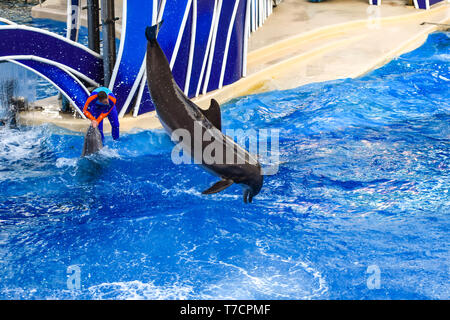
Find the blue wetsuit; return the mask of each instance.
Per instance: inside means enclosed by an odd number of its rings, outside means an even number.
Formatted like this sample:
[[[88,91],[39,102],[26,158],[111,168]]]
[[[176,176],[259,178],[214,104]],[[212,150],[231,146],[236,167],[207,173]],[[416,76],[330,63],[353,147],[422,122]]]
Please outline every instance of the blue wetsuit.
[[[114,140],[119,140],[119,125],[118,114],[115,106],[116,98],[112,92],[108,88],[104,87],[99,87],[92,92],[90,96],[87,100],[83,108],[83,112],[88,118],[92,120],[96,120],[98,124],[98,128],[101,134],[103,140],[104,140],[103,127],[103,119],[107,116],[109,120],[112,128],[112,136]],[[107,94],[109,103],[106,105],[99,102],[98,97],[98,92],[103,91]]]

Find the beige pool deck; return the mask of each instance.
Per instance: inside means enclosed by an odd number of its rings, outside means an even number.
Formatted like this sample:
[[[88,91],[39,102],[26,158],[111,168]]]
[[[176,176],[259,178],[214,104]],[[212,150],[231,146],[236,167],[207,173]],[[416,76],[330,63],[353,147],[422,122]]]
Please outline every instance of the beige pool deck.
[[[67,0],[46,0],[46,1],[32,8],[32,17],[37,18],[42,18],[55,20],[59,21],[66,22],[67,16]],[[115,8],[115,14],[119,19],[116,23],[116,36],[120,38],[121,28],[122,8],[123,4],[123,0],[114,0]],[[81,10],[80,18],[80,22],[83,26],[87,26],[87,10]],[[87,6],[87,0],[80,0],[80,5],[82,8]]]
[[[426,22],[442,24],[448,24],[450,20],[450,2],[443,2],[432,6],[430,10],[418,10],[402,1],[383,1],[381,6],[371,6],[364,0],[330,0],[320,3],[311,3],[304,0],[284,0],[274,11],[262,27],[252,34],[249,40],[249,51],[247,59],[247,76],[232,84],[193,99],[200,107],[207,108],[212,97],[222,104],[236,97],[273,90],[284,90],[315,82],[358,77],[385,64],[394,58],[423,44],[429,33],[443,28],[436,25],[421,23]],[[45,111],[28,112],[19,114],[19,121],[24,124],[33,125],[49,122],[76,132],[84,132],[89,124],[88,120],[76,119],[69,115],[60,114],[54,99],[50,99],[43,104]],[[120,120],[121,132],[128,132],[133,129],[155,129],[161,126],[154,112],[134,118],[128,115]],[[105,120],[105,133],[110,131],[109,123]]]

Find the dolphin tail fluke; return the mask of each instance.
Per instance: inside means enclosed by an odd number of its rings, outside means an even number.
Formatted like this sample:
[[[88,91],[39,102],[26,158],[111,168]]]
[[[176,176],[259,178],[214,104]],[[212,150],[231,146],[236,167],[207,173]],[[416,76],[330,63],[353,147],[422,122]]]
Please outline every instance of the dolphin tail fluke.
[[[152,26],[146,28],[145,34],[148,41],[156,40],[157,37],[161,26],[163,22],[163,20],[160,21],[160,22]]]
[[[224,190],[225,189],[230,186],[234,183],[234,181],[230,179],[225,179],[221,180],[216,183],[208,189],[202,192],[202,194],[212,194],[217,193]]]

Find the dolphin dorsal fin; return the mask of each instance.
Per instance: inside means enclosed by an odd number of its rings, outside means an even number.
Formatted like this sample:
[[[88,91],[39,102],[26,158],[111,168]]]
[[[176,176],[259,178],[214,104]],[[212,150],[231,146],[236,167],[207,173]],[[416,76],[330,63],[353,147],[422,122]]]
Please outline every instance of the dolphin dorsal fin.
[[[214,99],[211,99],[211,103],[209,109],[205,110],[201,110],[202,114],[219,130],[221,131],[221,115],[220,106],[218,102]]]
[[[234,181],[230,179],[222,179],[206,190],[201,193],[204,194],[212,194],[217,193],[224,190],[225,189],[230,186],[234,183]]]

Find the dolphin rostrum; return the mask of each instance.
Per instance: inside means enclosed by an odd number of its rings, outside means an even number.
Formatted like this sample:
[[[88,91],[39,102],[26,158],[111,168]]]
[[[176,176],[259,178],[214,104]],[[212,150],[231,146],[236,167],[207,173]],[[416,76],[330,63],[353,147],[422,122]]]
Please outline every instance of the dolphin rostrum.
[[[243,199],[245,203],[252,202],[253,197],[260,192],[263,182],[263,176],[261,172],[261,167],[257,159],[221,132],[221,118],[220,107],[216,100],[212,99],[208,110],[201,109],[186,96],[174,80],[169,63],[156,38],[162,22],[146,29],[146,36],[148,41],[146,62],[148,87],[159,119],[165,129],[172,138],[180,141],[183,152],[187,152],[196,163],[200,164],[209,172],[222,179],[203,192],[203,194],[212,194],[222,191],[234,183],[241,184],[243,188]],[[181,131],[187,132],[191,138],[187,139],[176,133]]]
[[[100,132],[98,128],[94,128],[91,124],[85,136],[82,154],[82,157],[90,155],[95,153],[99,151],[103,148],[102,138]]]

